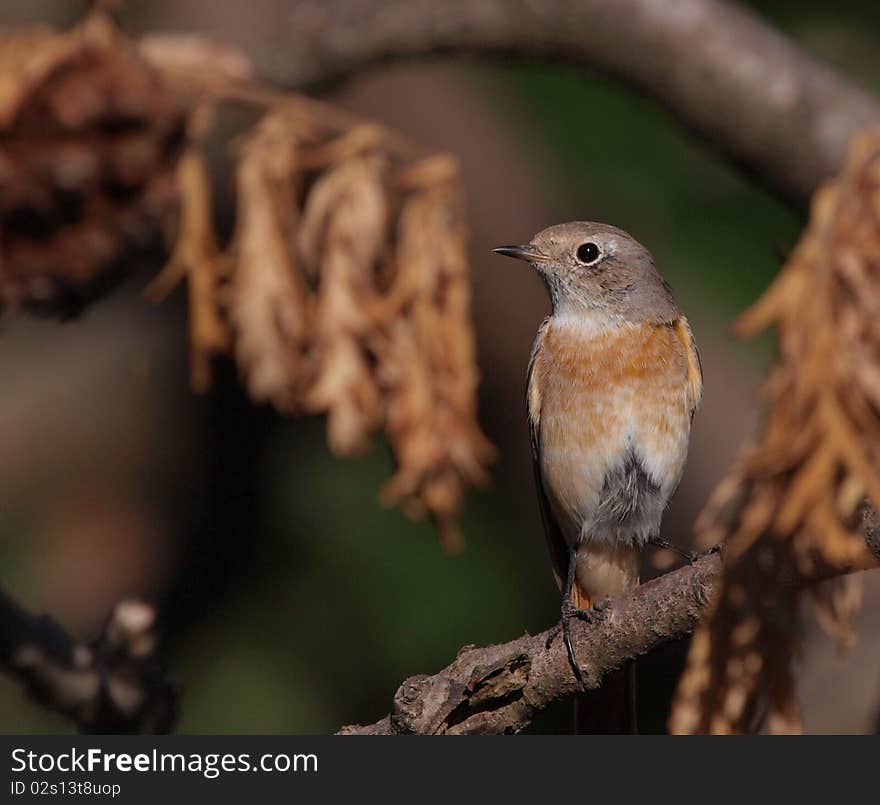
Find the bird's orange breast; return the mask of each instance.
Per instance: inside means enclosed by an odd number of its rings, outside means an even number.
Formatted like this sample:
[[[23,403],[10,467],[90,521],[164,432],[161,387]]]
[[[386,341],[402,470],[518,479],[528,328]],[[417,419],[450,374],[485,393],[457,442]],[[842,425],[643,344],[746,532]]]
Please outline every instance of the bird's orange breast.
[[[538,432],[538,458],[542,480],[551,505],[568,543],[578,541],[580,529],[600,500],[606,475],[625,458],[628,450],[634,450],[654,484],[668,497],[678,483],[685,461],[694,397],[688,348],[676,323],[624,324],[597,332],[581,326],[577,321],[559,322],[550,319],[536,345],[528,392],[529,412]]]

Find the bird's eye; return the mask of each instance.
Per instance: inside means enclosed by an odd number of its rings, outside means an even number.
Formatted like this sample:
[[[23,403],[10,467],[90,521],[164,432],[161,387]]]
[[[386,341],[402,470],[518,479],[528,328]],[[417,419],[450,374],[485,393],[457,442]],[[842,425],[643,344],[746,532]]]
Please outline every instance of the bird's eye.
[[[586,264],[590,264],[596,261],[600,255],[599,247],[594,242],[587,242],[580,245],[576,252],[576,256],[579,262]]]

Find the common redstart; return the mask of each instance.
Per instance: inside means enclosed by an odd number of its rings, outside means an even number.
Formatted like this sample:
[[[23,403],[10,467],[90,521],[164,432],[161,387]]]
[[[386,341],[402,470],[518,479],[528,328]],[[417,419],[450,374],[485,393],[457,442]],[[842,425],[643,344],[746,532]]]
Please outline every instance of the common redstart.
[[[692,332],[648,250],[627,233],[605,223],[571,222],[544,229],[527,244],[496,248],[494,252],[529,262],[544,281],[552,303],[552,314],[540,325],[528,368],[527,405],[536,480],[542,516],[557,581],[562,591],[561,631],[575,675],[583,680],[571,646],[570,619],[591,619],[590,607],[638,584],[641,549],[649,543],[672,547],[658,536],[662,515],[680,480],[686,460],[692,419],[702,393],[702,371]],[[631,732],[635,730],[634,665],[606,678],[595,696],[579,700],[576,728],[591,732]]]

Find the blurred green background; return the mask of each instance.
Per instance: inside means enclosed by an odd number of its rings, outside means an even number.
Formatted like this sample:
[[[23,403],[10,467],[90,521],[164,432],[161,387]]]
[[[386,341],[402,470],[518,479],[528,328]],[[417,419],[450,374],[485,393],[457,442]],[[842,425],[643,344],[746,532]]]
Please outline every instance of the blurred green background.
[[[772,339],[741,345],[728,334],[730,320],[765,288],[802,226],[797,215],[739,176],[652,104],[600,76],[534,63],[444,61],[378,69],[329,90],[330,100],[403,130],[428,146],[455,151],[464,163],[472,226],[474,314],[480,350],[482,422],[500,451],[490,489],[471,493],[461,521],[467,548],[457,557],[442,553],[430,527],[381,508],[375,497],[392,464],[380,438],[366,459],[342,462],[328,454],[320,420],[289,420],[249,406],[229,365],[219,366],[216,388],[198,399],[187,390],[185,306],[180,293],[162,308],[152,308],[138,296],[147,276],[140,276],[69,324],[7,319],[0,341],[0,445],[0,582],[29,608],[48,611],[81,637],[95,633],[115,599],[140,594],[160,603],[171,673],[185,687],[181,732],[326,732],[385,715],[397,685],[408,675],[439,670],[463,644],[497,642],[546,628],[558,615],[558,597],[546,557],[532,484],[523,401],[526,364],[533,335],[548,306],[537,278],[488,252],[499,243],[523,241],[548,224],[574,219],[606,220],[627,229],[651,248],[692,323],[703,352],[707,396],[696,423],[688,472],[664,525],[666,537],[683,544],[702,501],[757,421],[757,385],[772,355]],[[862,646],[844,662],[811,632],[802,684],[808,730],[862,730],[872,720],[880,678],[880,648],[872,615],[880,598],[875,578],[869,585]],[[880,6],[876,3],[806,1],[754,4],[802,44],[880,92]],[[260,46],[285,3],[271,0],[217,4],[163,0],[131,7],[122,17],[131,31],[182,28],[210,33],[249,49],[260,66]],[[661,732],[685,646],[672,646],[640,662],[640,725],[645,732]],[[0,731],[68,731],[69,725],[23,700],[17,686],[0,677]],[[3,0],[0,22],[71,21],[77,14],[76,3]],[[538,718],[535,731],[567,730],[567,706]],[[827,678],[842,690],[829,701]]]

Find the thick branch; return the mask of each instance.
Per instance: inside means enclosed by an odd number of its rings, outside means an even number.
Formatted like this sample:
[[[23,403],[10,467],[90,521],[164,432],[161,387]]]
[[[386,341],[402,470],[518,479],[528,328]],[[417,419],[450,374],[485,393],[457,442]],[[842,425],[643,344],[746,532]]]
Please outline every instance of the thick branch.
[[[349,75],[377,61],[445,52],[518,54],[564,61],[597,69],[639,89],[673,113],[679,120],[777,193],[803,207],[821,180],[834,174],[842,164],[846,146],[853,133],[880,118],[880,102],[858,86],[813,57],[748,10],[723,0],[677,0],[673,3],[650,0],[542,0],[467,0],[388,2],[384,0],[299,0],[291,10],[282,61],[271,71],[300,86]]]
[[[578,689],[561,639],[554,640],[549,651],[545,646],[549,631],[534,636],[526,635],[508,643],[480,648],[468,646],[462,649],[452,664],[433,676],[417,676],[407,679],[395,694],[392,714],[372,725],[343,727],[342,734],[463,734],[510,733],[523,729],[536,713],[557,700],[572,696]],[[572,622],[572,637],[587,688],[598,688],[606,673],[664,643],[690,634],[720,582],[721,555],[715,553],[639,587],[631,593],[608,600],[591,623]]]
[[[30,695],[43,706],[71,718],[83,733],[164,733],[172,729],[177,717],[178,690],[161,676],[155,656],[154,609],[140,602],[124,601],[115,608],[101,636],[90,646],[77,643],[52,618],[29,614],[0,590],[0,669],[23,684]]]
[[[407,678],[395,694],[392,713],[374,724],[344,726],[339,734],[492,734],[517,732],[529,724],[535,714],[555,702],[579,692],[561,639],[554,640],[549,650],[545,647],[550,630],[534,636],[527,635],[505,644],[485,647],[464,646],[451,664],[438,673]],[[642,585],[631,592],[601,603],[595,618],[589,623],[572,622],[572,641],[587,689],[599,688],[605,675],[621,666],[625,661],[647,654],[660,645],[689,635],[721,586],[722,560],[720,552],[712,551],[692,563]],[[880,545],[877,538],[878,514],[866,504],[863,509],[865,545],[861,555],[845,565],[826,568],[821,578],[811,578],[811,583],[880,566]]]

